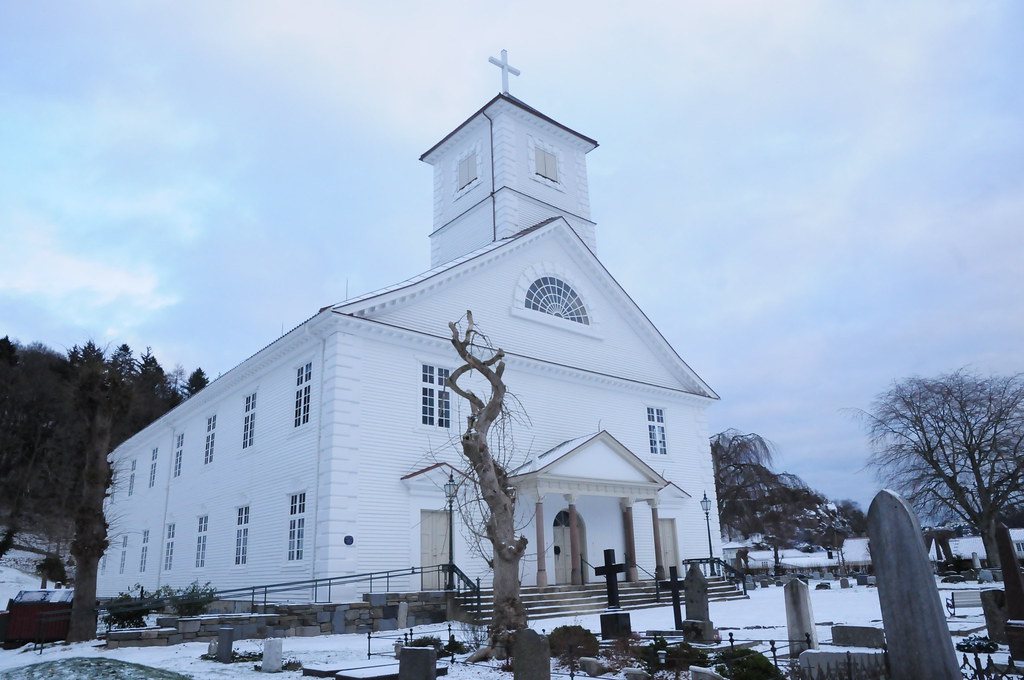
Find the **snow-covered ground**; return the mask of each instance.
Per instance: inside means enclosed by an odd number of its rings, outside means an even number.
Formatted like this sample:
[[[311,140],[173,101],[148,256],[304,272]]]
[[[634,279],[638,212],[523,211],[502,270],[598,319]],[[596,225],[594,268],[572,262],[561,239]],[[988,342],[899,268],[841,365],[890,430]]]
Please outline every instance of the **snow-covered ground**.
[[[199,659],[207,650],[207,643],[191,643],[168,647],[122,648],[108,651],[92,642],[69,645],[49,645],[40,654],[25,648],[0,652],[0,678],[7,678],[15,668],[43,662],[76,657],[91,657],[115,659],[173,671],[195,678],[264,678],[268,676],[254,672],[252,663],[220,664]],[[737,640],[784,640],[787,636],[782,587],[771,587],[750,591],[750,599],[710,603],[711,618],[726,639],[731,632]],[[840,590],[836,582],[831,590],[812,590],[811,595],[819,642],[826,643],[831,640],[831,624],[882,626],[877,591],[869,586]],[[367,640],[366,635],[334,635],[311,638],[285,638],[283,656],[308,664],[348,660],[366,660]],[[669,629],[674,626],[671,606],[631,612],[631,624],[634,631]],[[447,677],[458,680],[510,677],[490,665],[455,665]],[[536,621],[530,625],[535,629],[549,631],[559,625],[579,624],[593,631],[600,631],[599,614]],[[969,616],[951,619],[951,629],[965,633],[985,626],[980,609],[968,609]],[[447,624],[416,627],[414,636],[431,635],[447,638]],[[234,644],[237,651],[256,651],[262,648],[262,641],[246,640]],[[382,637],[371,642],[374,652],[383,653],[392,648],[392,641]],[[0,584],[16,583],[20,577],[0,567]],[[452,624],[457,639],[465,639],[469,632],[463,624]],[[941,588],[977,587],[977,584],[940,584]],[[29,588],[38,586],[30,577]],[[940,591],[944,598],[949,593]]]

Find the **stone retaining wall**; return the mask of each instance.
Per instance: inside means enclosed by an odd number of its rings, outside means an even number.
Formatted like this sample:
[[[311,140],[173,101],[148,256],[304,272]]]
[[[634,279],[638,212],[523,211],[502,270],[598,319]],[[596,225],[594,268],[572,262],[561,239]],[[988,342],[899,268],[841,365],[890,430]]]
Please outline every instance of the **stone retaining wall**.
[[[365,594],[362,602],[276,605],[257,605],[255,613],[224,613],[250,607],[249,603],[215,603],[220,612],[196,617],[158,616],[157,627],[111,630],[107,636],[107,647],[165,646],[189,642],[217,640],[219,628],[230,626],[235,629],[235,639],[286,637],[308,637],[336,633],[363,633],[393,630],[449,620],[449,609],[454,606],[447,592],[418,592],[412,593]]]

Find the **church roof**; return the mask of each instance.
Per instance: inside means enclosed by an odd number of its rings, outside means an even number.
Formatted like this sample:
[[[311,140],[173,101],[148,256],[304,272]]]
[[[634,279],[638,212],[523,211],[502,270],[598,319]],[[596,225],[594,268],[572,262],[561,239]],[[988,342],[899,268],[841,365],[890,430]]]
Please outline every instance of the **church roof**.
[[[507,93],[499,93],[452,131],[420,156],[419,160],[423,161],[431,154],[451,138],[456,135],[474,119],[499,101],[505,101],[551,124],[596,148],[599,145],[597,141],[578,132],[558,122],[517,98]]]

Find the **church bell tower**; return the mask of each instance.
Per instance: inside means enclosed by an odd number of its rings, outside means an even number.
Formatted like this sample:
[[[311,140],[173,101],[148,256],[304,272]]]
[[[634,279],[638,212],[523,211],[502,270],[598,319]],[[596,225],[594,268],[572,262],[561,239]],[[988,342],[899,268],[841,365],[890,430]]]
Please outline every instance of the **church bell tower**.
[[[563,217],[590,249],[596,251],[595,224],[591,221],[586,163],[586,154],[598,146],[597,142],[553,120],[508,93],[507,75],[519,73],[508,65],[504,49],[501,61],[491,57],[491,62],[502,68],[504,90],[419,158],[434,168],[434,216],[431,237],[431,267],[439,266],[494,241],[506,238],[552,217]]]

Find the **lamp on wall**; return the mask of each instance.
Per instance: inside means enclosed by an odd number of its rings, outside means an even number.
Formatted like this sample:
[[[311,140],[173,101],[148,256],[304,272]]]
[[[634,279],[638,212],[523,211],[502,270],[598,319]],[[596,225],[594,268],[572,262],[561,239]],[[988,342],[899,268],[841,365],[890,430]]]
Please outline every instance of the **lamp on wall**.
[[[446,590],[454,590],[454,570],[453,547],[453,503],[458,490],[458,486],[453,477],[451,472],[448,481],[443,485],[444,491],[448,504],[448,562],[447,569]]]
[[[710,572],[713,575],[717,575],[714,562],[713,548],[710,525],[710,515],[709,515],[712,503],[708,498],[705,490],[702,500],[700,501],[700,505],[705,514],[707,527],[708,544],[709,548]]]

